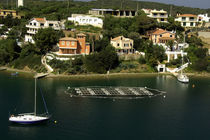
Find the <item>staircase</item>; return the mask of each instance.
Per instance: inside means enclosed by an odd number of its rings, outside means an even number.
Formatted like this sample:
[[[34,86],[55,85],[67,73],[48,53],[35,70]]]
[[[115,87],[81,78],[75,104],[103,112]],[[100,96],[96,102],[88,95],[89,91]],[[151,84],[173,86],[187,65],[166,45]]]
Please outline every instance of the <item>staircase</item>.
[[[48,72],[49,73],[53,72],[53,68],[49,65],[47,64],[46,57],[44,55],[41,60],[41,63],[44,65]]]
[[[191,63],[188,63],[190,62],[186,63],[180,67],[178,68],[176,68],[172,70],[168,68],[166,68],[166,71],[173,73],[175,73],[180,71],[187,67],[189,67],[187,66]]]

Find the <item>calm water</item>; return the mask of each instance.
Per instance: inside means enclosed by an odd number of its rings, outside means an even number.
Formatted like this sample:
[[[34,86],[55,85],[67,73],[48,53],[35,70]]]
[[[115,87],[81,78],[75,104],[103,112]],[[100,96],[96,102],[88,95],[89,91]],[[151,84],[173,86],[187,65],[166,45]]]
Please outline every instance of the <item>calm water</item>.
[[[42,88],[46,99],[49,111],[53,116],[50,122],[44,125],[30,126],[23,126],[11,125],[8,121],[8,116],[9,112],[29,112],[33,111],[34,81],[31,77],[11,77],[9,73],[4,73],[0,72],[0,129],[1,139],[14,139],[21,140],[25,139],[36,140],[44,140],[48,139],[55,140],[62,140],[66,139],[79,140],[85,139],[89,140],[132,139],[160,140],[165,139],[169,140],[176,139],[191,140],[196,139],[210,139],[210,78],[199,78],[191,77],[189,84],[184,84],[177,82],[175,78],[171,76],[162,75],[150,76],[138,76],[126,78],[109,78],[89,80],[53,79],[51,78],[39,80],[39,84]],[[160,97],[148,98],[143,99],[127,100],[96,99],[80,98],[72,98],[64,92],[68,86],[144,86],[161,89],[167,92],[167,98]],[[43,106],[40,98],[38,105],[39,112],[43,112]],[[55,119],[58,123],[56,124],[52,123]],[[192,88],[192,84],[195,84],[195,88]]]

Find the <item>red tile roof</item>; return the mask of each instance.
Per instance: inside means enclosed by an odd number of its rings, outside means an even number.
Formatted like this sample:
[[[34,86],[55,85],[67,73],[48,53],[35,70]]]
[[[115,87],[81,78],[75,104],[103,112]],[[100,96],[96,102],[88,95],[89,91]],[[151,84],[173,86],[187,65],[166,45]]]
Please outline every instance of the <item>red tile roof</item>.
[[[39,22],[45,22],[47,20],[44,18],[33,18]]]
[[[183,15],[178,15],[178,17],[197,17],[197,15],[189,14],[181,14]]]

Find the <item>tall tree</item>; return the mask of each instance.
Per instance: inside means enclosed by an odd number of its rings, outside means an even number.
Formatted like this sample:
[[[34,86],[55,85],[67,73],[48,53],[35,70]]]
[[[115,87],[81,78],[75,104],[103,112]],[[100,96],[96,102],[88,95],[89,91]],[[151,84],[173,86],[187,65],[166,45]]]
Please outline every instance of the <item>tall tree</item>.
[[[50,51],[51,51],[54,45],[56,45],[56,44],[58,41],[59,37],[58,32],[54,31],[54,29],[50,28],[46,28],[44,29],[39,29],[38,31],[33,38],[35,42],[36,48],[37,46],[40,50],[41,54],[45,54]]]

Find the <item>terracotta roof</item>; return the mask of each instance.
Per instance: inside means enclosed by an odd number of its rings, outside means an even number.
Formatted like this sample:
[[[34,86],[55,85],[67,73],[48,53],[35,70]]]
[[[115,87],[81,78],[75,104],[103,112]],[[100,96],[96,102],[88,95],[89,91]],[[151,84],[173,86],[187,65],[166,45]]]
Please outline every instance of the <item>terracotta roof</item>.
[[[178,15],[178,17],[197,17],[197,15],[189,14],[181,14],[183,15]]]
[[[77,39],[70,37],[63,37],[65,38],[61,38],[58,40],[65,41],[77,41]]]
[[[39,22],[45,22],[47,20],[44,18],[33,18]]]
[[[125,38],[123,36],[119,36],[117,37],[116,37],[110,40],[114,41],[119,40],[122,38],[120,37]]]
[[[165,33],[169,33],[174,34],[169,31],[162,29],[158,28],[153,31],[149,33],[152,34],[157,34],[157,35]]]

